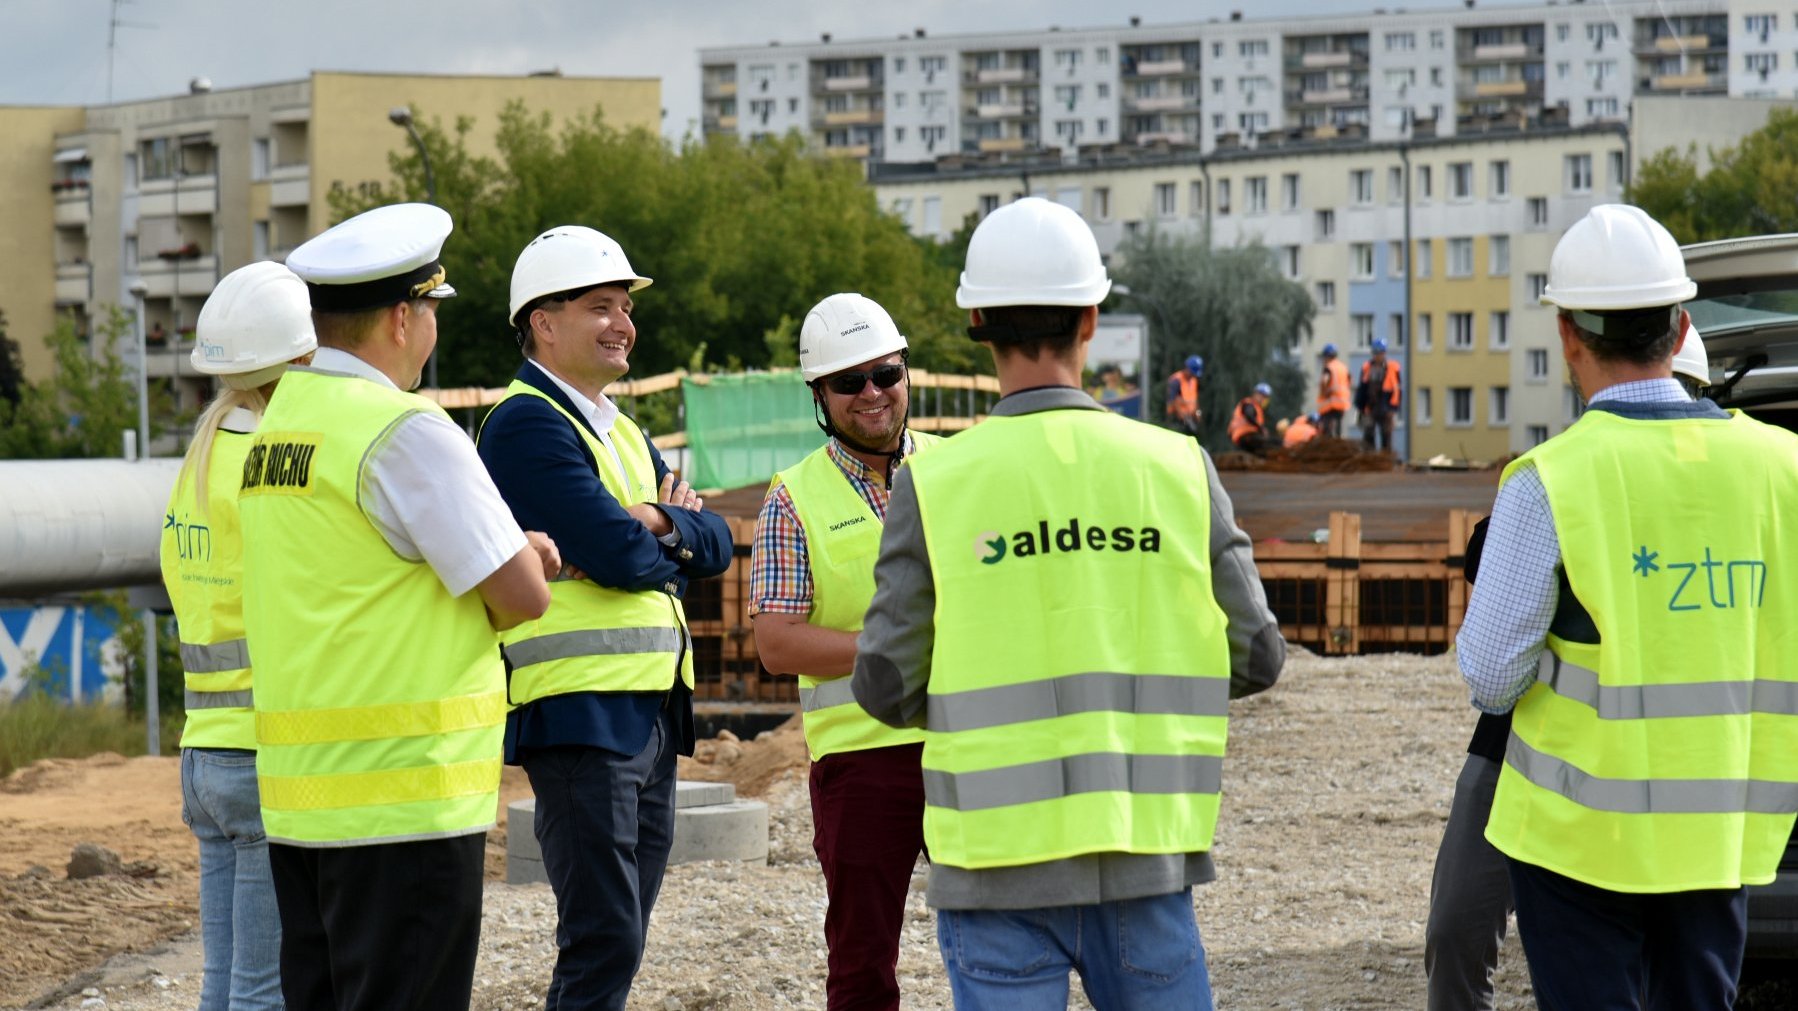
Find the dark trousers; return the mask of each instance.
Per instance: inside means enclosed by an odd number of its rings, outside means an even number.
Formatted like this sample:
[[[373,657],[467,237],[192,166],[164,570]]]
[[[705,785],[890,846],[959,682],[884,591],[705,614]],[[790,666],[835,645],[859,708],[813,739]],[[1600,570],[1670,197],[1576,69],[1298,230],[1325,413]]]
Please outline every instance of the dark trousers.
[[[1322,437],[1341,438],[1344,412],[1340,410],[1328,410],[1319,413],[1319,427]]]
[[[269,856],[282,930],[280,964],[283,996],[289,1011],[432,1011],[469,1008],[480,928],[485,834],[475,833],[444,839],[337,848],[310,848],[271,843]]]
[[[534,828],[557,905],[557,958],[546,1000],[547,1011],[624,1008],[644,947],[651,913],[662,881],[672,843],[675,811],[676,753],[671,740],[668,708],[664,708],[642,752],[628,756],[596,747],[577,746],[531,749],[521,759],[536,797]]]
[[[896,1009],[901,1005],[896,970],[907,893],[914,865],[924,845],[922,824],[924,801],[920,743],[826,755],[811,766],[810,789],[814,819],[814,847],[824,871],[828,896],[825,930],[828,952],[827,1003],[829,1011]]]
[[[1393,447],[1392,442],[1396,416],[1391,410],[1381,413],[1369,413],[1363,416],[1363,444],[1369,449],[1381,449],[1390,451]]]
[[[1494,1006],[1493,976],[1512,907],[1511,886],[1506,858],[1483,837],[1502,764],[1484,756],[1469,754],[1458,779],[1432,877],[1424,956],[1428,1011],[1490,1011]]]
[[[1746,892],[1743,888],[1648,894],[1622,893],[1601,889],[1514,859],[1508,859],[1520,935],[1540,1011],[1726,1011],[1733,1006],[1746,940]]]
[[[1254,455],[1261,455],[1271,448],[1270,444],[1264,434],[1259,432],[1251,432],[1240,436],[1234,443],[1235,447],[1240,451]]]

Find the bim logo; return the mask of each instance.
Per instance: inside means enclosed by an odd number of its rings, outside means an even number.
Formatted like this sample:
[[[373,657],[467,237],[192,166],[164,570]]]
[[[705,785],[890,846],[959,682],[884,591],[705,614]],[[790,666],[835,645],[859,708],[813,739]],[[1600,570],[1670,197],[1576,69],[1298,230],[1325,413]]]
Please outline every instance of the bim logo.
[[[983,531],[976,536],[973,546],[975,557],[983,564],[994,565],[1009,556],[1016,558],[1083,551],[1133,551],[1159,553],[1161,538],[1160,529],[1150,526],[1141,527],[1113,526],[1108,529],[1101,525],[1084,523],[1076,517],[1062,526],[1051,529],[1049,521],[1043,519],[1034,530],[1027,529],[1008,535],[992,530]]]

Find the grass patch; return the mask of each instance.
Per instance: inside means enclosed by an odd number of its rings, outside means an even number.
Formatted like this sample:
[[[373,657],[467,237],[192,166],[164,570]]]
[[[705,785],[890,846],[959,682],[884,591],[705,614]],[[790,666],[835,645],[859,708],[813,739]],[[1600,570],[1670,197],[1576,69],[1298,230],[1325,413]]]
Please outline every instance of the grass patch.
[[[31,690],[9,704],[0,704],[0,778],[10,774],[13,770],[43,758],[78,758],[109,751],[127,755],[145,754],[146,723],[141,717],[131,716],[121,706],[101,704],[68,704]],[[184,716],[178,713],[162,720],[161,744],[162,754],[176,754]]]

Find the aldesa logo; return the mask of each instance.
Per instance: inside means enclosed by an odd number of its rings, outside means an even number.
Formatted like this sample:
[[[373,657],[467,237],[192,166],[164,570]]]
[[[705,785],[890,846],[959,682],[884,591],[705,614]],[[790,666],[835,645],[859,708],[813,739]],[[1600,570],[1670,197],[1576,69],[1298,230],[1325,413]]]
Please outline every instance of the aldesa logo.
[[[1015,558],[1084,551],[1133,551],[1160,553],[1161,533],[1157,527],[1114,526],[1109,528],[1072,518],[1063,525],[1052,529],[1048,520],[1041,520],[1034,530],[1026,529],[1007,536],[997,531],[987,530],[977,535],[973,544],[975,556],[982,564],[992,565],[1003,561],[1008,555]]]

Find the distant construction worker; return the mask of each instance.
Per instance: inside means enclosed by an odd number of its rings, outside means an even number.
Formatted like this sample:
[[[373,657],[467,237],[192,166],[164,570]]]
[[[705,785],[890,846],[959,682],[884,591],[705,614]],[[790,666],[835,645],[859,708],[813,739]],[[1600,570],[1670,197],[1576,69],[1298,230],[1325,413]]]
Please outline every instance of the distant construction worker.
[[[1458,642],[1461,672],[1482,712],[1514,714],[1484,836],[1505,857],[1536,1000],[1543,1009],[1604,1008],[1724,1009],[1733,1005],[1746,937],[1745,885],[1772,881],[1798,811],[1798,726],[1786,690],[1798,676],[1785,640],[1798,618],[1798,567],[1787,511],[1767,505],[1798,500],[1798,435],[1689,399],[1670,372],[1695,287],[1670,234],[1636,206],[1600,205],[1571,227],[1554,249],[1542,302],[1556,307],[1562,348],[1575,389],[1592,392],[1579,421],[1506,467],[1495,502],[1481,566]]]
[[[1351,405],[1351,392],[1349,375],[1346,366],[1338,359],[1338,349],[1334,343],[1326,343],[1321,350],[1320,378],[1316,402],[1320,430],[1325,437],[1341,439],[1343,418]]]
[[[1317,415],[1313,413],[1306,415],[1302,415],[1294,419],[1283,434],[1283,448],[1292,449],[1309,442],[1317,437],[1319,431],[1317,425]]]
[[[1231,417],[1227,433],[1232,445],[1241,451],[1258,455],[1271,446],[1265,410],[1273,392],[1268,383],[1261,382],[1256,384],[1250,395],[1238,402]]]
[[[306,285],[284,265],[258,261],[221,278],[199,313],[192,362],[197,372],[215,377],[224,387],[200,415],[167,510],[161,542],[161,572],[179,627],[186,702],[181,758],[183,818],[199,841],[200,909],[204,961],[200,1011],[281,1008],[280,927],[256,780],[256,742],[252,668],[243,629],[243,545],[237,497],[254,432],[277,382],[290,363],[306,364],[316,346]]]
[[[404,203],[359,214],[298,247],[286,262],[308,285],[319,348],[311,365],[285,372],[246,455],[240,496],[245,560],[244,619],[254,670],[258,781],[282,928],[282,987],[289,1011],[467,1008],[479,935],[486,830],[496,823],[505,686],[496,630],[539,616],[550,601],[546,577],[561,567],[552,542],[515,524],[462,431],[436,403],[411,393],[436,342],[438,301],[453,295],[438,257],[452,221],[440,207]]]
[[[1363,444],[1370,450],[1392,450],[1392,437],[1402,398],[1401,363],[1387,358],[1387,344],[1384,339],[1375,337],[1371,343],[1371,357],[1361,367],[1360,382],[1366,393],[1365,405],[1362,410]]]
[[[897,1009],[901,1003],[896,971],[908,886],[923,843],[922,731],[887,727],[864,713],[849,690],[857,633],[874,590],[873,570],[892,477],[898,464],[941,440],[908,429],[907,341],[884,309],[861,294],[829,295],[807,314],[800,335],[801,369],[829,442],[775,477],[760,512],[750,575],[752,619],[759,658],[771,672],[800,675],[800,698],[809,753],[814,846],[826,879],[827,1005],[830,1009]]]
[[[1195,353],[1185,359],[1182,368],[1171,374],[1168,381],[1165,411],[1170,428],[1195,437],[1201,432],[1200,426],[1202,415],[1200,404],[1201,381],[1204,368],[1203,358]]]
[[[1091,231],[1073,210],[1039,198],[1024,198],[988,214],[971,238],[956,302],[971,311],[970,337],[990,346],[1002,394],[989,419],[908,463],[895,479],[875,575],[876,589],[858,645],[852,691],[869,714],[893,727],[924,727],[925,833],[931,860],[928,894],[955,1003],[960,1008],[1063,1008],[1074,969],[1096,1008],[1211,1008],[1212,998],[1190,887],[1213,877],[1210,859],[1230,698],[1263,690],[1277,679],[1285,650],[1243,534],[1205,453],[1195,442],[1111,415],[1078,387],[1084,358],[1110,284]]]
[[[585,226],[559,226],[540,234],[520,252],[510,282],[510,321],[526,360],[480,430],[478,452],[517,521],[555,536],[570,568],[551,584],[552,603],[541,619],[520,624],[503,635],[512,710],[506,721],[505,761],[525,768],[537,800],[533,827],[557,904],[557,958],[545,1004],[549,1011],[625,1007],[671,847],[674,822],[676,756],[694,753],[692,643],[681,599],[691,579],[715,576],[727,569],[734,549],[727,523],[670,471],[649,439],[602,391],[627,373],[637,340],[632,295],[652,282],[636,273],[616,240]]]
[[[1683,341],[1679,346],[1672,361],[1672,370],[1674,378],[1679,381],[1691,399],[1700,400],[1710,383],[1708,357],[1700,334],[1690,323],[1688,318]]]

